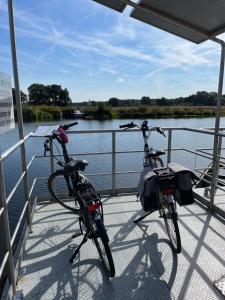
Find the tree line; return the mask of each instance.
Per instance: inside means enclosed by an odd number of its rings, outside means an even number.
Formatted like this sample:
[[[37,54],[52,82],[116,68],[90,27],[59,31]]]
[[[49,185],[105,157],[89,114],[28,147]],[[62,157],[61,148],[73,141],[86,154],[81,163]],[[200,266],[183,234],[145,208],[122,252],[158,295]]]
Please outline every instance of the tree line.
[[[134,107],[142,105],[147,106],[212,106],[216,105],[217,97],[217,93],[213,92],[199,91],[194,94],[190,95],[186,97],[180,97],[172,99],[168,99],[164,97],[160,98],[151,98],[148,96],[144,96],[140,99],[120,99],[115,97],[111,98],[107,101],[101,103],[108,104],[113,107]],[[76,103],[78,106],[96,106],[98,102],[89,100],[89,101],[82,102]],[[222,105],[225,105],[225,95],[223,95],[222,100]]]
[[[47,105],[62,106],[66,106],[72,102],[70,96],[69,97],[69,92],[66,88],[64,89],[59,85],[55,84],[49,85],[34,83],[28,87],[28,95],[26,94],[22,91],[20,91],[21,97],[21,102],[24,103],[36,105]],[[13,100],[14,105],[16,102],[15,90],[14,87],[12,90]]]
[[[109,105],[112,107],[134,107],[142,105],[147,106],[215,106],[217,99],[217,93],[213,92],[199,91],[194,94],[192,94],[186,97],[181,97],[170,99],[164,97],[158,98],[151,98],[148,96],[144,96],[140,99],[121,99],[114,97],[111,98],[107,101],[102,101],[101,103],[105,105]],[[36,105],[43,105],[66,106],[72,104],[69,92],[66,88],[64,89],[59,85],[55,84],[49,85],[35,83],[28,86],[28,95],[21,91],[21,99],[23,103],[31,104]],[[96,106],[100,103],[98,101],[90,101],[78,102],[72,103],[75,105],[79,107],[88,106]],[[15,89],[12,89],[14,105],[15,103]],[[225,105],[225,95],[223,95],[222,100],[222,105]]]

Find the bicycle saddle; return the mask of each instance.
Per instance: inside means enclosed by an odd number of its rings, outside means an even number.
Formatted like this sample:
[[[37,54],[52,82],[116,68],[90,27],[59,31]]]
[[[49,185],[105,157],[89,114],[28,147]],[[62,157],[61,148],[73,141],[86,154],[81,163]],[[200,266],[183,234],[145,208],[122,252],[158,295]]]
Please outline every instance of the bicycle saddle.
[[[151,157],[159,157],[160,155],[164,155],[165,153],[166,152],[162,150],[158,150],[156,149],[150,148],[150,149],[146,156],[148,157],[146,158]]]
[[[84,171],[86,166],[88,165],[88,161],[84,160],[75,160],[72,158],[70,158],[70,161],[64,165],[64,171],[67,173],[71,173],[75,171]]]

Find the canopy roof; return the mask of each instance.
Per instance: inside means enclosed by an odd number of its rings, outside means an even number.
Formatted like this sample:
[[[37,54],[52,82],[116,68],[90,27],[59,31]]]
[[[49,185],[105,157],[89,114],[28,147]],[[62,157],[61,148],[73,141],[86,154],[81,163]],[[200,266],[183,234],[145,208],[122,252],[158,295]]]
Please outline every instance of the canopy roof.
[[[93,0],[118,11],[121,12],[125,9],[126,5],[132,6],[134,8],[131,13],[131,17],[161,29],[198,44],[207,40],[207,39],[211,39],[225,31],[225,0],[142,0],[138,3],[128,0]]]
[[[118,11],[121,12],[123,11],[126,6],[126,2],[125,4],[124,1],[116,0],[94,0],[94,1],[104,5],[108,7]]]

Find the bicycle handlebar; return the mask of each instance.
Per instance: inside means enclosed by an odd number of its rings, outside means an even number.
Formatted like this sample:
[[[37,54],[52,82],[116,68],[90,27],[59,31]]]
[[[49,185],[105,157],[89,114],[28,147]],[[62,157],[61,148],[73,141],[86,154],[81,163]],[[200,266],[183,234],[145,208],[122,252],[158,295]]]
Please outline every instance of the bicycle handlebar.
[[[49,152],[50,150],[49,143],[54,139],[56,139],[64,148],[64,144],[68,143],[68,138],[66,133],[64,132],[67,130],[71,127],[78,124],[78,122],[72,122],[72,123],[61,125],[59,125],[58,129],[54,130],[51,135],[51,136],[47,137],[49,138],[45,140],[44,145],[44,156],[46,156],[46,152]],[[64,150],[65,152],[65,149]]]
[[[127,129],[137,127],[143,131],[143,132],[145,131],[149,131],[148,122],[149,121],[144,120],[146,121],[143,121],[142,125],[134,124],[136,123],[131,122],[127,124],[120,125],[119,128],[123,128]],[[160,127],[152,127],[152,129],[154,129],[159,133],[163,135],[165,138],[166,136],[162,128]]]
[[[60,127],[65,131],[69,129],[71,127],[78,124],[78,122],[72,122],[72,123],[61,125]]]
[[[119,128],[132,128],[138,126],[132,122],[127,124],[121,125],[120,124]]]

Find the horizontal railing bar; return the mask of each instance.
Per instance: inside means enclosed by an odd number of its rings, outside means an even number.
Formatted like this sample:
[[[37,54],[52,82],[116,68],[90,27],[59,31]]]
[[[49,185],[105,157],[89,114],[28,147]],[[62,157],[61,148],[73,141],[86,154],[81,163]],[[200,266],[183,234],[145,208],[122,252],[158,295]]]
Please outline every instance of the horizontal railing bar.
[[[209,150],[213,151],[213,148],[197,148],[196,151]],[[222,147],[220,148],[224,150],[225,148],[225,147]]]
[[[11,191],[6,200],[7,205],[8,204],[12,198],[14,194],[19,186],[24,177],[26,173],[27,172],[23,172],[21,176],[16,183],[14,187]]]
[[[0,212],[0,219],[4,211],[4,207],[1,207]]]
[[[203,168],[194,168],[194,171],[199,171],[197,170],[202,171],[206,171],[207,167]],[[206,173],[204,172],[203,172],[204,174]]]
[[[84,174],[84,176],[97,176],[95,175],[102,176],[109,176],[110,175],[111,177],[112,173],[86,173],[88,174]]]
[[[83,156],[100,155],[109,155],[113,153],[111,152],[89,152],[87,153],[73,153],[69,155],[72,156],[78,156],[85,155]],[[142,153],[145,151],[141,150],[131,150],[127,151],[117,151],[114,153],[119,154],[123,154]],[[48,156],[40,155],[36,155],[35,158],[50,158],[49,154]],[[170,150],[175,151],[180,151],[185,149],[183,148],[173,148]],[[55,154],[54,155],[54,156],[59,157],[63,157],[63,155]],[[164,151],[167,151],[167,149],[164,149]]]
[[[120,133],[135,132],[140,132],[140,129],[133,128],[128,130],[118,129],[107,129],[89,130],[68,130],[67,133],[70,134],[80,134],[85,133],[83,134],[96,133],[109,133],[116,132]],[[170,130],[175,130],[173,131],[179,130],[177,131],[183,130],[197,132],[207,134],[214,135],[215,133],[209,130],[214,130],[214,128],[204,128],[196,129],[198,128],[180,127],[163,127],[163,130],[167,131]],[[154,128],[149,128],[149,131],[156,131],[156,129]],[[225,134],[224,134],[219,133],[215,135],[221,136],[225,136]],[[224,130],[225,128],[220,128],[220,130]]]
[[[200,180],[205,182],[209,184],[211,184],[211,182],[205,179],[201,178]]]
[[[112,132],[121,133],[138,132],[140,132],[140,129],[133,129],[135,128],[127,130],[115,129],[106,129],[92,130],[88,131],[90,130],[70,130],[65,133],[69,134],[87,134],[104,133],[114,133]],[[155,131],[157,130],[155,129],[151,129],[150,127],[149,131]],[[167,130],[165,127],[164,130]],[[179,130],[178,128],[175,130]]]
[[[4,161],[7,157],[16,151],[21,145],[25,143],[25,141],[29,139],[30,138],[32,133],[29,133],[28,135],[23,138],[25,139],[22,139],[10,148],[4,152],[0,155],[0,161]]]
[[[209,153],[203,150],[199,150],[197,151],[211,156],[212,158],[213,154],[214,153]],[[221,156],[218,156],[217,154],[217,159],[219,160],[220,159],[225,160],[225,157]]]
[[[116,132],[120,133],[135,132],[140,132],[140,129],[134,128],[128,130],[118,129],[107,129],[87,130],[70,130],[66,131],[68,135],[69,134],[86,134],[105,133],[109,133]],[[212,130],[216,129],[212,127],[210,128],[204,128],[196,129],[198,128],[180,127],[163,127],[163,130],[167,131],[170,130],[178,131],[183,130],[197,132],[207,134],[213,134],[214,136],[214,132],[212,132]],[[32,132],[28,134],[33,138],[40,138],[40,136],[36,136],[32,134],[34,133]],[[152,131],[156,131],[156,129],[155,128],[151,128],[148,130]],[[221,136],[225,136],[225,135],[219,133],[215,135]],[[220,131],[225,130],[225,128],[220,128]]]
[[[87,153],[73,153],[69,155],[72,156],[78,156],[85,155],[83,156],[100,155],[109,155],[113,153],[111,152],[89,152]],[[141,150],[130,150],[128,151],[117,151],[114,153],[119,154],[127,154],[138,153],[142,153],[145,151]],[[186,148],[172,148],[171,151],[187,151],[189,152],[192,151]],[[48,158],[51,156],[36,155],[35,158]],[[58,157],[62,157],[62,155],[54,154],[54,156]],[[195,154],[196,155],[201,155],[193,151],[191,153]],[[164,149],[164,151],[167,151],[167,149]],[[207,156],[206,158],[208,158]]]
[[[212,179],[212,175],[208,174],[206,174],[206,173],[201,171],[197,169],[196,168],[196,172],[197,172],[208,177],[211,177]],[[216,179],[217,181],[218,182],[224,185],[225,185],[225,182],[221,180],[221,179],[217,177]],[[210,181],[206,182],[211,184],[211,182]],[[223,190],[219,185],[217,186]],[[200,180],[204,180],[202,177]]]
[[[24,208],[23,209],[20,215],[20,217],[18,221],[15,229],[11,239],[11,246],[13,246],[16,236],[21,225],[21,223],[25,215],[28,204],[28,202],[25,202]]]
[[[207,134],[217,136],[225,137],[225,134],[221,133],[216,133],[209,130],[203,129],[200,128],[200,129],[185,127],[184,127],[181,129],[188,131],[199,133]]]
[[[15,193],[20,184],[24,177],[27,172],[23,172],[21,176],[18,180],[17,182],[11,191],[6,200],[7,205],[8,204]],[[36,156],[33,156],[27,166],[27,170],[29,169],[35,157]]]
[[[203,181],[211,185],[211,182],[203,178],[199,178],[199,180]],[[216,186],[215,184],[216,188],[222,190],[224,193],[225,191],[225,189],[221,188],[221,185],[220,187],[217,183]],[[199,172],[198,173],[203,174],[205,173],[197,170],[195,171]],[[224,182],[221,182],[217,177],[217,181],[222,183]],[[209,174],[208,176],[210,176]]]
[[[115,172],[116,175],[127,174],[140,174],[141,171],[123,171],[119,172]],[[101,176],[112,175],[112,173],[87,173],[89,174],[85,174],[85,176],[94,176],[98,175]]]
[[[1,280],[5,267],[8,260],[9,255],[9,251],[7,251],[4,256],[3,260],[0,267],[0,278]]]
[[[35,158],[35,156],[32,156],[31,160],[30,161],[27,165],[27,171],[29,169],[32,163]]]
[[[30,189],[29,195],[29,199],[31,197],[34,187],[36,183],[37,179],[35,178],[32,183],[32,185]]]
[[[205,155],[197,153],[196,152],[189,149],[187,149],[183,148],[184,151],[188,152],[201,157],[207,158],[207,159],[211,160],[211,157],[209,157]]]
[[[74,153],[69,154],[69,156],[84,155],[109,155],[113,153],[111,152],[91,152],[87,153],[78,153],[74,154]],[[45,155],[35,155],[35,158],[49,158],[52,156],[48,155],[44,156]],[[55,157],[63,157],[63,155],[59,154],[54,154]]]

